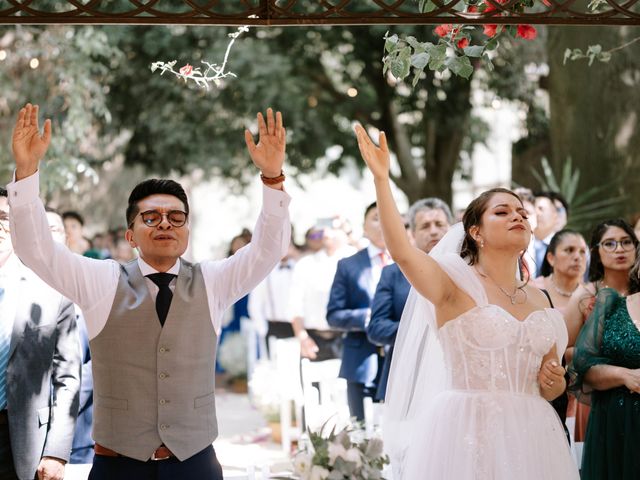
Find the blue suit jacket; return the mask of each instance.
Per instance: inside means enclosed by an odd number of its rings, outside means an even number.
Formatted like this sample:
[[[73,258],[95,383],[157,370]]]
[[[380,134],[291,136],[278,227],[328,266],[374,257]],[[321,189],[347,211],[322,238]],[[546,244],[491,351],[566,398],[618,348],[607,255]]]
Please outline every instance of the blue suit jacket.
[[[365,321],[369,315],[371,303],[375,290],[371,269],[371,264],[367,248],[338,262],[337,269],[331,289],[327,310],[327,321],[331,327],[345,331],[342,361],[339,376],[349,381],[367,384],[372,384],[377,377],[379,362],[376,346],[369,342],[365,330]]]
[[[373,299],[371,317],[367,330],[368,337],[371,342],[385,347],[385,358],[375,399],[381,400],[385,398],[387,384],[393,351],[393,347],[402,313],[410,290],[410,285],[396,263],[384,268]]]

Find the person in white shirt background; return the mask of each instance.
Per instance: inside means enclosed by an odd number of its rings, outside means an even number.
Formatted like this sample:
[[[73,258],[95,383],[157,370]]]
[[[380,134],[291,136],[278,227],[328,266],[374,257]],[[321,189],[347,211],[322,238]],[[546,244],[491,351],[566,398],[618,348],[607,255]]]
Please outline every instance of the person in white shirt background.
[[[301,258],[294,267],[289,307],[291,321],[295,335],[300,340],[301,356],[314,361],[318,361],[336,358],[340,358],[342,351],[342,332],[332,329],[327,322],[326,316],[330,290],[339,260],[355,253],[355,248],[349,245],[346,232],[340,228],[340,222],[332,217],[317,222],[313,230],[322,232],[322,247],[319,251]]]
[[[250,293],[248,301],[248,312],[254,329],[259,338],[259,350],[258,355],[261,359],[264,353],[269,352],[269,338],[292,338],[294,334],[291,323],[291,318],[289,311],[290,294],[292,286],[293,270],[299,255],[299,251],[292,239],[289,246],[287,253],[266,279],[262,282]]]

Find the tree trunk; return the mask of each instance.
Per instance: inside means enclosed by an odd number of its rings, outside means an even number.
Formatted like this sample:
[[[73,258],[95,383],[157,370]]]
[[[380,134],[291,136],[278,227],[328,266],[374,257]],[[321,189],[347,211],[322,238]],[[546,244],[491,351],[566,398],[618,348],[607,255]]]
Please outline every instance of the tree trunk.
[[[579,48],[585,51],[589,45],[600,44],[605,51],[625,43],[640,34],[640,29],[625,27],[554,27],[549,29],[548,43],[550,111],[551,164],[557,177],[566,159],[571,157],[575,166],[581,171],[580,190],[585,191],[595,186],[615,181],[616,186],[612,188],[611,195],[619,193],[628,195],[628,211],[640,211],[640,198],[633,194],[640,171],[640,135],[638,107],[640,103],[640,42],[614,53],[610,63],[595,62],[590,68],[586,60],[570,61],[563,65],[564,50],[568,48]]]

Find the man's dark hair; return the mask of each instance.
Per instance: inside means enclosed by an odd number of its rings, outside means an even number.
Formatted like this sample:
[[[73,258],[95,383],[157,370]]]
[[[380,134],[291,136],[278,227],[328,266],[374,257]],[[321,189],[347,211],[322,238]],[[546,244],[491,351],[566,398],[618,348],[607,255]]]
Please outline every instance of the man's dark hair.
[[[559,201],[562,205],[568,217],[569,214],[569,205],[563,195],[557,192],[553,191],[543,191],[535,193],[535,197],[543,197],[548,198],[551,202],[555,204],[555,201]]]
[[[531,189],[524,187],[518,187],[513,190],[513,192],[517,194],[520,198],[522,202],[527,202],[533,204],[535,204],[535,197]]]
[[[128,206],[126,212],[126,216],[127,226],[131,226],[139,212],[138,202],[151,195],[160,194],[172,195],[179,199],[183,204],[187,215],[189,214],[189,206],[187,196],[182,186],[178,183],[169,179],[148,179],[135,186],[130,195],[128,201]]]
[[[364,215],[365,220],[369,212],[375,208],[377,208],[377,202],[374,202],[372,203],[366,207],[364,214]]]
[[[555,233],[551,239],[549,244],[546,250],[542,264],[540,268],[540,276],[547,277],[553,273],[553,268],[547,258],[547,254],[550,253],[555,256],[559,245],[567,236],[577,236],[585,239],[580,233],[574,230],[568,229],[564,229]]]
[[[45,206],[45,212],[49,213],[53,213],[60,216],[62,219],[62,214],[61,216],[58,210],[54,208],[49,206]]]
[[[0,187],[0,197],[3,197],[8,198],[8,194],[7,190],[3,187]]]
[[[63,221],[69,219],[73,219],[79,222],[81,226],[84,226],[84,220],[83,218],[78,212],[74,211],[67,211],[62,214],[62,217]]]

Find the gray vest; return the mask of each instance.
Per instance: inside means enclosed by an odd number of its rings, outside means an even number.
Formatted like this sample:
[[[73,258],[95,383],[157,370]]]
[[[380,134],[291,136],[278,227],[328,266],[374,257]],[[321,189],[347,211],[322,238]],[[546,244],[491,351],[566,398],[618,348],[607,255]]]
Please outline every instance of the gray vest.
[[[217,435],[217,425],[214,390],[217,337],[211,321],[204,281],[200,266],[182,260],[171,305],[164,326],[160,325],[153,302],[136,260],[121,267],[121,273],[113,305],[105,326],[99,334],[90,341],[93,369],[94,393],[94,416],[93,437],[96,442],[125,456],[144,461],[163,443],[181,460],[188,458],[211,444]]]

